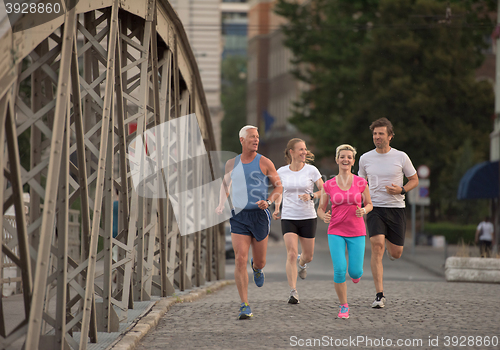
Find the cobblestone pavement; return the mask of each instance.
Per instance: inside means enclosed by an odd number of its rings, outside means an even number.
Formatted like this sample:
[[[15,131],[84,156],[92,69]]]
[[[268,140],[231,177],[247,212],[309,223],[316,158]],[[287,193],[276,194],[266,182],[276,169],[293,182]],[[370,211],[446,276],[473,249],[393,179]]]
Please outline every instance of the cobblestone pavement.
[[[156,329],[152,330],[141,340],[135,349],[279,349],[302,348],[425,349],[500,349],[500,291],[498,285],[486,284],[413,281],[388,281],[384,282],[387,305],[384,309],[371,309],[371,303],[374,297],[372,280],[363,279],[359,284],[355,285],[348,281],[348,297],[351,317],[347,320],[337,319],[338,301],[334,289],[333,281],[310,281],[306,280],[298,283],[301,304],[291,305],[286,302],[288,295],[288,286],[286,282],[269,282],[259,289],[252,283],[249,287],[250,303],[254,317],[250,320],[236,320],[240,301],[234,283],[195,302],[173,305],[160,321]]]

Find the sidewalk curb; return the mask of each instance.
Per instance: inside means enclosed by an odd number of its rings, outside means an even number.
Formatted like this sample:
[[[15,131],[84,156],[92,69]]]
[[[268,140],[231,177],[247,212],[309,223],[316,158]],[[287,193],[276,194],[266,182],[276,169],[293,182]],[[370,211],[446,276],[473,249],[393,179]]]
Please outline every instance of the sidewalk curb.
[[[145,315],[137,319],[134,324],[118,337],[119,338],[106,349],[121,350],[133,350],[139,342],[148,332],[156,327],[161,319],[175,303],[193,302],[228,285],[234,284],[235,280],[225,280],[223,281],[219,281],[212,284],[190,292],[188,294],[179,296],[172,296],[159,300],[147,311]]]

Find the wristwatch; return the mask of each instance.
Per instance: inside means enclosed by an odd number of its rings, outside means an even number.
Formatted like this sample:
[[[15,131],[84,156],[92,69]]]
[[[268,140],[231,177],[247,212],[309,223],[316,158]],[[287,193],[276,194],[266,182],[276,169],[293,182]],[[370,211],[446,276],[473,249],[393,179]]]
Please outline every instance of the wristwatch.
[[[401,189],[402,189],[400,194],[402,195],[406,194],[406,191],[404,187],[401,187]]]
[[[310,196],[311,200],[314,200],[314,193],[310,193]]]
[[[266,201],[268,205],[268,207],[270,207],[272,203],[270,200],[266,200]]]

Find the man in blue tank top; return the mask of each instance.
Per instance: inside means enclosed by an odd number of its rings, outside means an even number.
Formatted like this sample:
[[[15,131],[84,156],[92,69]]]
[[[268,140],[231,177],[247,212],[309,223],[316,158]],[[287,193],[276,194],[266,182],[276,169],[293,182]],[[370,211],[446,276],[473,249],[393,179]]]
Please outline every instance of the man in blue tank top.
[[[264,283],[264,275],[263,268],[266,262],[267,247],[271,218],[269,207],[282,193],[282,187],[280,179],[273,162],[267,158],[257,153],[259,142],[259,135],[256,127],[248,125],[241,129],[239,135],[242,148],[242,153],[226,163],[224,180],[221,188],[220,203],[216,210],[219,215],[223,212],[230,188],[232,189],[232,215],[230,219],[232,242],[235,255],[235,281],[241,300],[241,304],[238,319],[248,319],[253,316],[248,301],[248,280],[247,265],[250,245],[252,249],[252,255],[251,264],[256,285],[260,288]],[[275,187],[268,197],[268,186],[270,182]]]

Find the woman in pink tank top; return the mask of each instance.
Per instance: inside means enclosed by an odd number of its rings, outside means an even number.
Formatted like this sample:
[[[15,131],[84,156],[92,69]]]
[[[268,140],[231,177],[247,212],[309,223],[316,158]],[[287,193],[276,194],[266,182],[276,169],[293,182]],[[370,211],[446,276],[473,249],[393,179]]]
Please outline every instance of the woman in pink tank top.
[[[347,269],[346,246],[349,256],[349,263],[348,272],[353,282],[358,283],[363,273],[363,267],[366,231],[363,216],[373,209],[369,191],[366,180],[351,173],[355,160],[356,150],[352,146],[343,144],[336,148],[336,162],[339,167],[339,174],[325,183],[322,190],[321,197],[317,212],[319,218],[329,224],[328,231],[328,240],[334,271],[334,279],[335,289],[340,303],[339,318],[349,319],[349,307],[347,303],[347,289],[345,278]],[[332,208],[326,212],[329,200]]]

